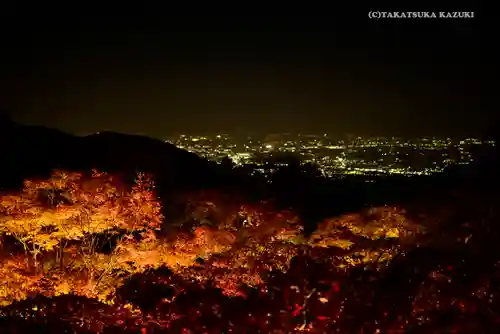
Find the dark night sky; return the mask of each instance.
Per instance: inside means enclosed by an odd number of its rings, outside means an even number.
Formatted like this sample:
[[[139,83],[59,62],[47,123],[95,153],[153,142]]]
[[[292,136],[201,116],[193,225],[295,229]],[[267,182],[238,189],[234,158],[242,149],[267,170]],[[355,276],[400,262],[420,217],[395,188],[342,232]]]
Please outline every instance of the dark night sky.
[[[4,15],[1,75],[2,95],[1,108],[10,112],[17,121],[55,127],[74,133],[81,133],[110,130],[163,137],[173,132],[209,133],[218,132],[314,132],[396,135],[473,133],[492,123],[492,108],[488,103],[493,65],[492,44],[483,34],[480,13],[476,12],[476,19],[452,21],[438,20],[373,21],[368,19],[366,10],[359,9],[328,16],[262,17],[250,16],[216,17],[172,17],[141,14],[117,17],[95,16],[78,16],[28,18],[13,12]]]

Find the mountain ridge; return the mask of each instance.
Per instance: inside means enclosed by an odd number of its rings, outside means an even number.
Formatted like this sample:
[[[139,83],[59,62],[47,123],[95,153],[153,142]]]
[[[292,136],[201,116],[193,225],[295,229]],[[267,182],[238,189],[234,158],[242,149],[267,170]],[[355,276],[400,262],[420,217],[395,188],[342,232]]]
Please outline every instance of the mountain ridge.
[[[2,142],[0,170],[3,176],[0,182],[0,188],[18,187],[24,178],[46,176],[52,169],[87,170],[94,168],[109,172],[121,172],[130,173],[138,171],[152,172],[156,178],[162,179],[174,187],[193,186],[212,178],[216,178],[223,174],[215,164],[201,158],[194,154],[178,148],[171,144],[160,140],[144,136],[124,134],[106,131],[101,133],[80,137],[66,133],[62,131],[41,126],[32,126],[24,125],[3,119],[0,124],[0,136]]]

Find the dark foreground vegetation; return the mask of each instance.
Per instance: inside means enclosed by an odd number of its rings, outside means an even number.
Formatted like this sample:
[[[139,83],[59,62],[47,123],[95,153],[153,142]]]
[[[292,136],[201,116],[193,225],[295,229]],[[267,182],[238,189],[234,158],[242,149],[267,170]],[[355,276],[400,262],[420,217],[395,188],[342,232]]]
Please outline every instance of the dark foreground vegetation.
[[[500,234],[495,152],[474,166],[447,171],[443,175],[414,179],[385,179],[372,184],[352,180],[332,181],[298,167],[281,170],[271,185],[226,166],[214,165],[169,145],[151,139],[107,133],[80,139],[50,130],[3,123],[0,135],[5,145],[2,152],[0,214],[2,241],[0,273],[0,331],[7,333],[286,333],[302,331],[317,333],[495,333],[500,332]]]

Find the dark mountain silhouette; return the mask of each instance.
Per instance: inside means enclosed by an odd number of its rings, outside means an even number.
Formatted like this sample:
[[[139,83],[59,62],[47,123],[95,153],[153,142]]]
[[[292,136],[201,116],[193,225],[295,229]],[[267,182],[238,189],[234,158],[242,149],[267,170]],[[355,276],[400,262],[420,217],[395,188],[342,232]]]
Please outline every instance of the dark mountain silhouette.
[[[137,171],[151,172],[162,186],[174,189],[181,187],[201,187],[208,186],[224,177],[226,170],[195,155],[158,140],[146,137],[108,132],[82,137],[74,136],[57,130],[36,126],[26,126],[15,123],[3,117],[0,126],[0,138],[2,143],[1,158],[1,175],[0,186],[4,188],[16,187],[21,185],[23,179],[31,177],[45,177],[54,169],[58,168],[72,170],[87,170],[94,168],[110,172],[117,172],[133,175]]]
[[[208,187],[221,178],[223,174],[218,165],[201,158],[194,154],[178,148],[173,145],[159,140],[137,135],[129,135],[109,132],[105,132],[81,138],[80,145],[87,158],[86,164],[104,170],[125,172],[146,171],[154,173],[156,180],[162,184],[168,184],[169,188],[186,187]],[[81,165],[85,165],[85,161],[81,161]]]
[[[2,174],[0,186],[5,187],[9,187],[18,186],[24,177],[41,176],[49,173],[51,169],[61,167],[64,165],[69,166],[74,165],[69,158],[75,155],[75,147],[77,147],[77,138],[59,131],[42,127],[32,126],[24,126],[14,123],[9,120],[4,118],[0,126],[0,138],[2,143],[1,156],[1,170]]]

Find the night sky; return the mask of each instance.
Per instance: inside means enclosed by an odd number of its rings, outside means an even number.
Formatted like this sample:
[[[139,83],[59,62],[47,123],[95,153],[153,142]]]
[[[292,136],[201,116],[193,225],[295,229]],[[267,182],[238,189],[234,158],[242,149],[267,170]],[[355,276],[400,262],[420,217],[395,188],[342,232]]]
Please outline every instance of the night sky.
[[[55,127],[71,133],[82,134],[105,130],[145,134],[162,138],[172,133],[218,133],[326,132],[336,135],[352,134],[369,135],[446,135],[474,134],[492,124],[494,112],[489,104],[495,58],[492,53],[494,43],[485,38],[480,13],[472,20],[369,20],[366,10],[359,9],[328,16],[260,17],[255,16],[181,17],[140,14],[117,17],[101,16],[53,16],[27,17],[15,12],[2,13],[1,108],[9,112],[15,120],[25,123]]]

